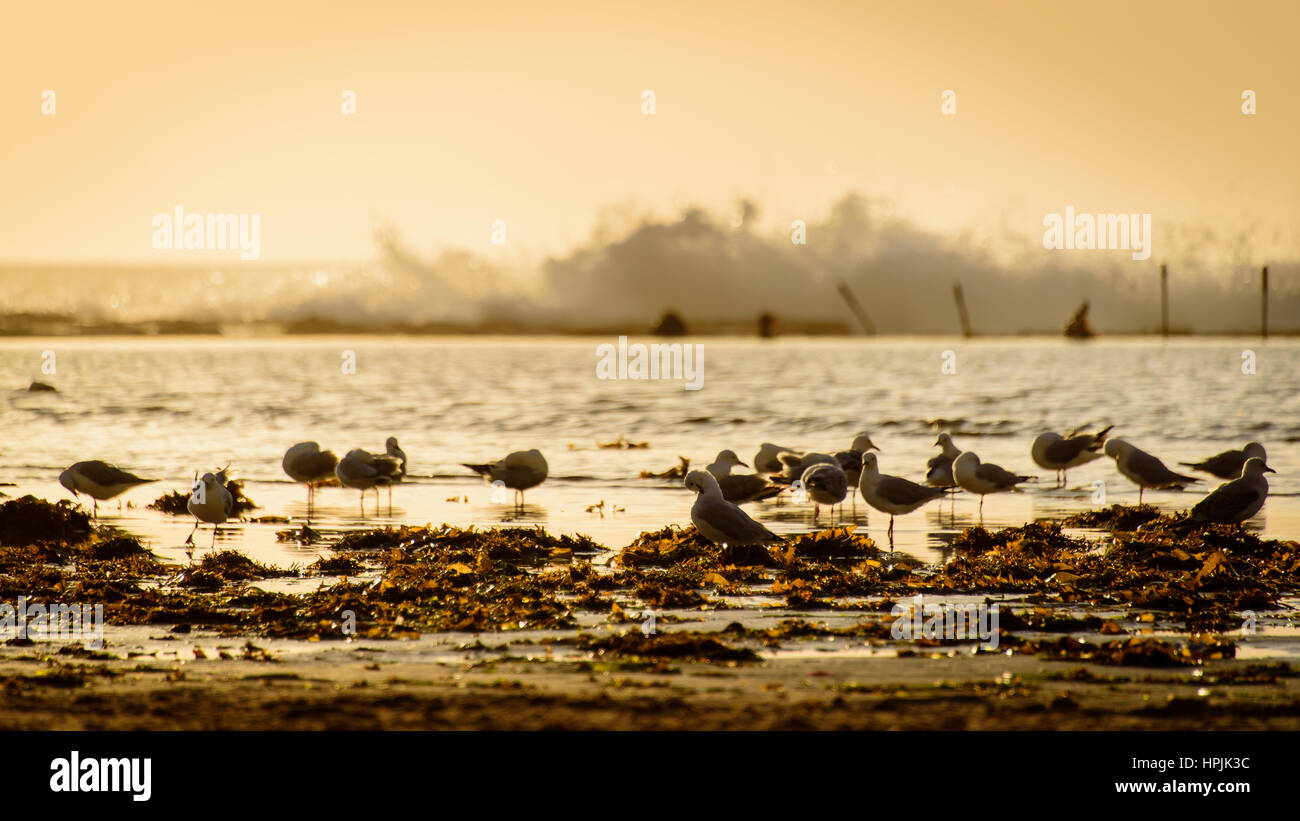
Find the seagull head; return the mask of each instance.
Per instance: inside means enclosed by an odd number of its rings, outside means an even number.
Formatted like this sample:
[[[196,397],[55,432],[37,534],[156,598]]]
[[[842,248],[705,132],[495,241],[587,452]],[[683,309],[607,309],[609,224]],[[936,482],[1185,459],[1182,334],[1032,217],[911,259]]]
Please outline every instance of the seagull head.
[[[684,481],[684,486],[698,494],[720,494],[720,488],[716,480],[708,471],[696,470],[687,474]]]
[[[76,497],[80,497],[75,486],[75,480],[70,468],[61,472],[59,476],[59,483],[68,490]]]
[[[1104,449],[1105,455],[1112,458],[1116,458],[1131,447],[1124,439],[1111,439],[1106,442]]]
[[[747,463],[743,462],[733,450],[728,449],[719,452],[716,461],[720,463],[728,464],[732,466],[743,466],[748,467]]]
[[[1268,467],[1264,460],[1257,457],[1252,457],[1247,460],[1243,466],[1242,476],[1259,476],[1266,472],[1270,472],[1277,473],[1274,469]]]
[[[872,449],[879,450],[878,446],[875,445],[868,434],[864,432],[857,435],[853,440],[850,449],[865,452]]]

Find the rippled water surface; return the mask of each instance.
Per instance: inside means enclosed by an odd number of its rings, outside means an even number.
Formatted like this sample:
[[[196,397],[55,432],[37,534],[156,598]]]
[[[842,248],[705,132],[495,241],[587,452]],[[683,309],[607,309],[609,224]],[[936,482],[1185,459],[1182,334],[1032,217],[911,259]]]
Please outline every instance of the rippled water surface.
[[[187,490],[195,473],[229,463],[262,508],[251,515],[305,517],[305,491],[283,475],[279,463],[287,446],[311,438],[341,455],[354,446],[382,452],[385,437],[396,435],[408,455],[411,478],[375,511],[372,493],[363,518],[355,490],[321,489],[311,522],[330,531],[388,523],[539,524],[554,532],[583,532],[615,548],[642,531],[688,521],[692,495],[675,483],[637,478],[642,470],[663,471],[685,456],[701,468],[722,448],[733,448],[748,462],[763,440],[823,452],[846,448],[859,429],[873,434],[884,471],[920,480],[940,427],[983,458],[1044,479],[1021,493],[987,497],[984,524],[1002,526],[1086,509],[1102,481],[1108,502],[1136,503],[1137,492],[1105,459],[1071,472],[1069,489],[1052,490],[1052,476],[1029,460],[1029,442],[1041,430],[1116,425],[1115,433],[1173,463],[1192,461],[1253,439],[1265,443],[1272,467],[1270,500],[1251,526],[1277,537],[1300,537],[1300,344],[1293,340],[1199,339],[1111,339],[1082,344],[1052,339],[698,339],[704,350],[704,388],[686,392],[681,381],[607,381],[596,378],[596,338],[309,338],[282,339],[152,338],[11,339],[0,341],[0,479],[5,494],[65,498],[56,474],[71,462],[99,457],[158,480],[101,506],[101,518],[148,538],[159,553],[177,557],[194,520],[143,509],[166,490]],[[534,447],[548,456],[551,477],[528,495],[523,513],[491,501],[491,490],[460,465]],[[977,498],[962,495],[896,520],[896,546],[927,560],[938,559],[956,532],[978,522]],[[284,524],[245,522],[221,529],[217,543],[280,564],[311,560],[323,548],[276,542]],[[747,506],[780,534],[812,530],[811,507],[788,503]],[[1195,491],[1150,493],[1146,499],[1167,508],[1187,508],[1219,481],[1209,476]],[[888,519],[859,501],[843,515],[883,542]],[[59,393],[26,392],[33,378],[55,384]],[[621,437],[648,449],[597,448]],[[1253,351],[1256,374],[1243,374],[1243,351]],[[340,367],[347,351],[355,352],[355,375]],[[52,351],[55,374],[41,374]],[[943,373],[944,361],[955,361],[956,373]]]

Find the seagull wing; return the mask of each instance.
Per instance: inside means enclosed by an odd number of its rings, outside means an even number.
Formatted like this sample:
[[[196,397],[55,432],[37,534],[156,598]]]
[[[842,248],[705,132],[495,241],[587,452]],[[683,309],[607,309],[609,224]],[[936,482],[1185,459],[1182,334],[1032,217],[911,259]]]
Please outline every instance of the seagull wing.
[[[882,475],[879,480],[877,486],[877,493],[892,503],[902,505],[918,505],[946,494],[942,489],[920,485],[905,478],[889,475]]]
[[[1021,481],[1025,481],[1026,477],[1014,474],[998,465],[990,463],[981,463],[977,468],[975,474],[977,478],[1001,488],[1012,487]]]
[[[722,500],[716,500],[711,503],[697,505],[691,512],[711,529],[725,536],[727,543],[731,545],[749,545],[784,541],[781,538],[753,519],[737,506]]]
[[[86,461],[78,464],[77,471],[95,483],[104,487],[109,487],[121,484],[138,484],[153,481],[141,478],[102,461]]]
[[[1220,486],[1192,508],[1191,515],[1194,520],[1206,522],[1235,523],[1245,518],[1262,503],[1267,495],[1267,490],[1258,483],[1250,481],[1233,481]]]

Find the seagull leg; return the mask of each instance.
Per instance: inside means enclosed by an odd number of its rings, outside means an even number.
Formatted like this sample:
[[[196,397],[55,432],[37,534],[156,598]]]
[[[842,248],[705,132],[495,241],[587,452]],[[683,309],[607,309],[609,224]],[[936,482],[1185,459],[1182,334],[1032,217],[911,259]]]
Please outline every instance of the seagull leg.
[[[982,525],[982,508],[984,499],[984,495],[982,493],[980,497],[979,508],[979,514],[980,522]]]
[[[193,537],[199,526],[199,521],[196,519],[195,525],[191,532],[187,537],[185,544],[193,545]]]
[[[213,533],[212,542],[210,548],[211,551],[215,551],[215,542],[217,535],[218,528],[215,524],[213,527]]]

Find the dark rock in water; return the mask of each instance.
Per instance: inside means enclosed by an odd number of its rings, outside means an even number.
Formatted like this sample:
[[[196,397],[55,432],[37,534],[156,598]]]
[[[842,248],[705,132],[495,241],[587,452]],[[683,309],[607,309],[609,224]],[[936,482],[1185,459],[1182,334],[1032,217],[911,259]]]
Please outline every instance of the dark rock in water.
[[[1089,304],[1086,300],[1076,312],[1064,331],[1065,337],[1081,339],[1089,339],[1094,337],[1095,333],[1088,320]]]
[[[668,311],[663,316],[659,322],[652,331],[653,335],[664,336],[682,336],[686,334],[687,330],[685,324],[678,314],[673,311]]]
[[[29,386],[27,390],[30,392],[58,392],[57,388],[47,383],[39,381],[33,381]]]
[[[764,312],[758,319],[758,335],[762,338],[772,338],[776,336],[775,324],[776,319],[773,314]]]

